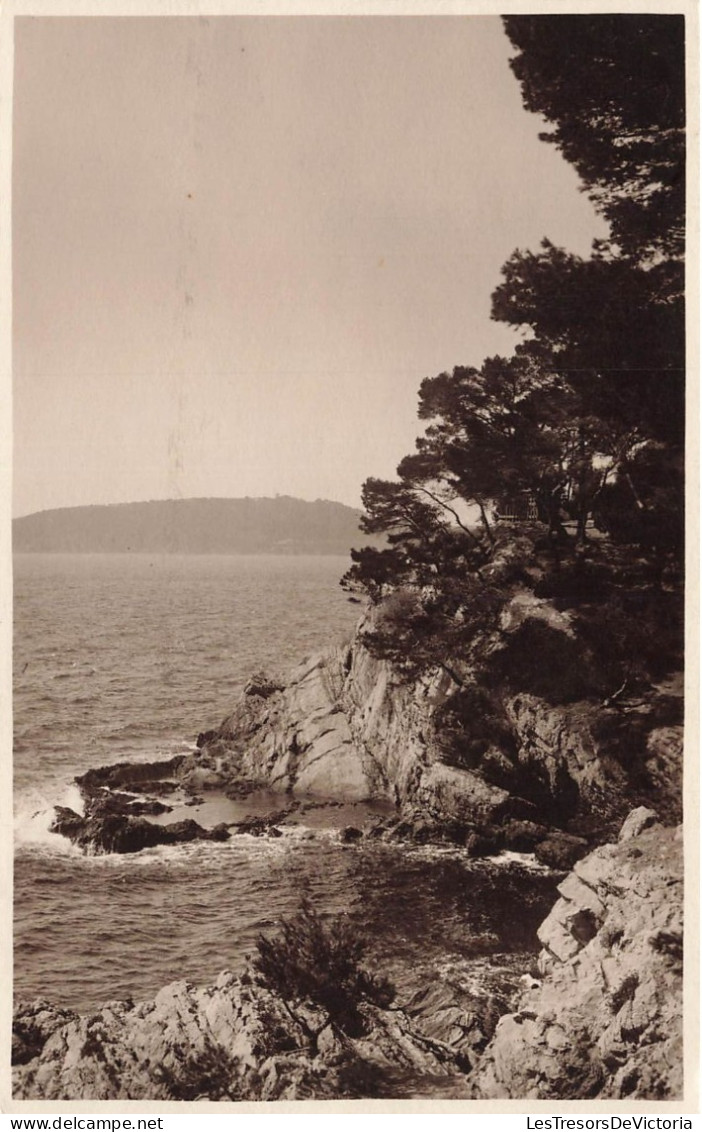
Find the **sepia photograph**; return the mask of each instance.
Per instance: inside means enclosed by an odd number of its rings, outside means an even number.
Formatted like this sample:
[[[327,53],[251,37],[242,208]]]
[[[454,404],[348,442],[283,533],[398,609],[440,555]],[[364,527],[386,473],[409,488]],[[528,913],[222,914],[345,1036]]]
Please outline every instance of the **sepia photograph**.
[[[12,688],[13,976],[6,990],[13,1062],[4,1111],[32,1103],[142,1102],[151,1111],[228,1111],[241,1102],[421,1102],[459,1112],[490,1102],[588,1102],[676,1112],[694,1096],[697,1032],[683,1036],[683,826],[695,840],[697,771],[682,768],[689,666],[685,667],[686,429],[697,393],[686,379],[685,249],[692,26],[687,8],[622,3],[600,9],[413,5],[306,12],[300,7],[177,15],[155,5],[129,13],[16,9],[3,25],[11,36]],[[697,971],[696,939],[687,926],[685,978]]]

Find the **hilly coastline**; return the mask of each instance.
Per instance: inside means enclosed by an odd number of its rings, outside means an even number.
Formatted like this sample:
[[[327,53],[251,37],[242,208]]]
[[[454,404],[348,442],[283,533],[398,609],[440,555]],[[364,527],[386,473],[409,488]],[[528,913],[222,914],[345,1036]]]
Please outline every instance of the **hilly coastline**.
[[[675,16],[504,16],[524,105],[555,127],[545,138],[572,164],[610,232],[586,260],[544,239],[538,252],[515,250],[492,297],[492,317],[520,333],[515,352],[423,378],[417,416],[427,425],[391,480],[365,480],[362,516],[338,504],[292,500],[196,500],[48,513],[15,524],[15,550],[204,553],[339,553],[353,548],[341,585],[363,607],[352,637],[303,650],[304,616],[289,622],[302,658],[288,675],[280,671],[280,650],[242,681],[227,677],[238,646],[236,630],[211,649],[212,624],[239,624],[241,637],[275,617],[273,606],[232,585],[191,588],[185,602],[171,580],[167,616],[132,621],[118,606],[116,584],[94,608],[114,611],[127,652],[122,672],[87,602],[45,694],[31,667],[15,665],[38,689],[30,707],[56,747],[76,748],[76,733],[57,728],[64,701],[112,716],[146,620],[157,625],[158,678],[148,684],[147,712],[178,700],[176,677],[196,667],[179,642],[184,616],[196,630],[192,648],[207,666],[225,662],[220,694],[227,715],[213,727],[194,696],[190,738],[159,745],[151,728],[137,758],[123,756],[138,715],[130,702],[114,730],[109,762],[92,763],[93,734],[69,786],[55,775],[51,808],[32,815],[63,849],[66,868],[53,863],[41,896],[70,872],[88,892],[88,862],[115,859],[103,886],[111,902],[130,901],[113,930],[115,948],[144,962],[163,948],[169,902],[203,926],[194,949],[178,933],[166,984],[142,994],[132,973],[120,998],[113,966],[104,998],[77,1005],[41,994],[16,1003],[12,1033],[15,1100],[284,1101],[347,1099],[683,1102],[696,1087],[696,1038],[684,1036],[683,948],[687,974],[698,959],[683,926],[683,775],[685,724],[684,22]],[[35,612],[80,591],[38,585],[23,607],[36,662],[50,652]],[[91,905],[81,935],[84,981],[96,940],[111,942],[110,929]],[[194,950],[211,945],[221,974],[196,982],[188,963]],[[127,567],[144,563],[34,559],[22,567]],[[47,935],[44,901],[27,936],[24,962]],[[246,950],[226,951],[233,924],[256,923]],[[156,907],[158,924],[140,938],[139,892],[142,909]],[[92,680],[112,662],[104,696]],[[296,564],[257,560],[251,573]],[[215,861],[217,888],[206,889],[207,862]],[[688,1118],[665,1118],[659,1126],[692,1128]],[[291,585],[286,606],[299,613],[299,591]],[[149,615],[160,595],[150,582]],[[33,782],[37,761],[24,749]]]
[[[342,504],[326,500],[307,501],[287,496],[271,498],[216,498],[186,499],[75,507],[43,511],[13,520],[13,548],[16,553],[146,553],[169,554],[281,554],[345,555],[361,538],[358,525],[361,512]]]

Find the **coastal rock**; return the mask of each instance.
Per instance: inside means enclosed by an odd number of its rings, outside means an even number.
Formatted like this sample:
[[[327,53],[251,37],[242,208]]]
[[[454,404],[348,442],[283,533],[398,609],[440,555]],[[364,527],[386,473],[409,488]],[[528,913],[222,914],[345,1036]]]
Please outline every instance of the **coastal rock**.
[[[285,1002],[246,975],[237,977],[225,971],[213,986],[198,988],[181,981],[162,988],[151,1002],[111,1002],[89,1016],[51,1014],[46,1004],[20,1005],[15,1014],[15,1033],[23,1034],[42,1017],[30,1056],[13,1069],[14,1099],[74,1100],[298,1100],[312,1097],[396,1095],[408,1078],[426,1078],[465,1091],[465,1081],[453,1049],[414,1030],[407,1015],[400,1011],[387,1011],[368,1005],[362,1007],[363,1032],[353,1038],[340,1031],[323,1011],[300,1003]]]
[[[588,843],[585,839],[559,831],[555,832],[535,845],[535,856],[541,863],[558,870],[566,870],[572,867],[578,859],[588,851]]]
[[[519,852],[529,852],[546,839],[548,831],[546,827],[532,821],[512,819],[504,823],[502,831],[502,839],[505,848]]]
[[[355,843],[363,838],[363,834],[362,830],[352,826],[345,826],[340,832],[340,841],[347,844]]]
[[[49,831],[64,836],[87,853],[133,853],[159,845],[170,845],[198,840],[223,841],[229,838],[229,830],[223,822],[207,830],[190,818],[163,823],[146,820],[148,816],[158,816],[171,812],[175,808],[157,795],[183,793],[176,776],[179,772],[183,761],[183,755],[170,760],[147,763],[121,763],[94,769],[76,778],[85,809],[82,815],[66,807],[56,806]],[[189,799],[180,797],[178,801],[184,806]]]
[[[371,762],[353,742],[348,720],[337,700],[344,680],[343,659],[345,652],[337,650],[327,656],[309,659],[294,669],[285,687],[258,682],[250,688],[233,712],[224,722],[215,741],[205,746],[204,755],[196,754],[186,759],[180,778],[190,788],[213,786],[212,775],[216,775],[217,784],[232,790],[239,781],[258,782],[282,793],[334,798],[347,801],[363,800],[376,795],[375,776]],[[210,774],[210,778],[203,778],[203,769]]]
[[[249,678],[244,688],[244,694],[248,696],[256,696],[266,699],[284,688],[283,684],[269,677],[264,673],[256,673]]]
[[[180,778],[190,790],[216,783],[232,793],[240,783],[256,783],[297,797],[306,795],[352,801],[380,798],[392,801],[404,810],[419,809],[435,820],[483,822],[495,819],[504,809],[509,793],[472,772],[443,764],[432,741],[432,709],[445,693],[445,675],[426,680],[414,688],[399,682],[388,664],[375,658],[358,642],[350,649],[339,649],[310,658],[294,670],[285,687],[266,696],[245,695],[223,723],[215,739],[183,761]]]
[[[552,705],[535,695],[524,693],[508,699],[505,706],[516,737],[519,767],[545,788],[544,805],[551,811],[549,816],[561,823],[585,809],[593,809],[605,818],[621,820],[629,807],[630,788],[627,775],[623,767],[602,748],[594,734],[594,726],[600,715],[600,707],[587,701],[564,705]]]
[[[206,745],[217,738],[217,731],[213,729],[210,729],[198,734],[196,741],[197,748],[199,749]]]
[[[223,841],[229,838],[229,831],[223,824],[207,830],[193,820],[185,820],[162,825],[155,824],[142,817],[132,817],[117,813],[98,814],[90,813],[84,817],[65,807],[56,807],[54,819],[50,826],[50,831],[65,836],[80,848],[92,853],[132,853],[159,845],[169,845],[197,840]]]
[[[389,662],[374,657],[364,645],[364,634],[374,626],[371,613],[363,618],[350,646],[308,658],[294,670],[284,687],[259,673],[217,731],[181,763],[177,777],[190,790],[217,788],[239,797],[254,785],[298,797],[306,795],[350,801],[376,798],[394,802],[403,817],[420,809],[432,820],[498,828],[514,821],[529,821],[544,828],[543,842],[558,831],[596,844],[612,837],[633,804],[665,791],[661,783],[668,776],[677,783],[681,758],[680,735],[674,726],[656,727],[656,703],[671,700],[670,689],[655,690],[630,714],[591,700],[553,704],[536,694],[500,692],[505,731],[469,764],[461,762],[461,749],[445,757],[436,715],[457,691],[455,681],[442,669],[411,682],[402,679]],[[571,620],[543,599],[528,600],[518,593],[506,607],[502,636],[512,637],[534,622],[572,644]],[[544,846],[543,859],[568,869],[585,847],[565,840]],[[485,641],[485,651],[503,646],[496,638]],[[535,847],[538,839],[529,837],[521,843]],[[618,741],[610,741],[613,727]]]
[[[655,811],[642,806],[631,811],[621,828],[618,839],[621,842],[629,840],[636,837],[646,829],[657,823],[657,816]]]
[[[439,980],[430,981],[403,1005],[403,1009],[415,1027],[427,1037],[449,1047],[469,1075],[479,1064],[482,1053],[493,1035],[500,1017],[510,1009],[510,1005],[521,989],[521,968],[523,957],[516,958],[491,956],[487,961],[473,960],[470,972],[460,967]]]
[[[17,1066],[25,1064],[40,1055],[47,1041],[53,1032],[60,1027],[76,1020],[78,1016],[75,1012],[58,1008],[43,1000],[38,1000],[23,1007],[17,1012],[13,1023],[11,1056],[12,1064]]]
[[[538,964],[544,980],[523,995],[514,1011],[501,1018],[471,1085],[476,1098],[565,1099],[625,1099],[672,1100],[682,1096],[682,843],[680,830],[647,824],[640,810],[630,818],[623,841],[602,846],[578,862],[559,887],[560,898],[537,932],[543,948]]]
[[[91,798],[96,797],[101,789],[112,791],[120,790],[135,793],[152,793],[155,786],[160,794],[177,789],[178,783],[177,779],[185,756],[179,755],[167,760],[162,760],[145,763],[119,763],[92,769],[76,778],[76,782],[84,797]]]
[[[240,799],[259,787],[298,799],[306,797],[347,802],[381,799],[395,804],[402,824],[391,834],[419,841],[450,840],[466,845],[473,856],[510,848],[535,852],[540,862],[565,871],[590,847],[612,838],[630,808],[654,795],[665,821],[679,820],[666,779],[678,790],[682,752],[680,728],[672,724],[680,707],[673,680],[624,711],[592,701],[553,704],[533,693],[499,694],[498,727],[483,751],[444,749],[441,738],[441,711],[456,693],[456,681],[442,669],[413,682],[401,679],[389,663],[373,656],[364,645],[364,634],[373,622],[366,616],[349,647],[331,649],[297,665],[285,685],[258,672],[220,727],[198,735],[198,748],[187,755],[151,764],[120,764],[91,771],[77,780],[86,802],[86,818],[97,819],[88,831],[77,817],[58,816],[54,828],[101,851],[126,852],[169,841],[168,827],[135,824],[140,816],[160,812],[166,797],[178,790],[188,795],[215,789]],[[570,642],[570,621],[542,599],[527,602],[516,595],[506,610],[502,635],[515,635],[534,622]],[[129,792],[133,797],[122,806],[116,799]],[[181,837],[211,835],[189,829]]]
[[[650,789],[657,811],[671,823],[679,822],[682,818],[683,778],[683,727],[679,725],[653,728],[649,733],[646,740],[645,771],[650,785]]]
[[[509,795],[507,791],[491,785],[472,772],[437,763],[423,770],[416,792],[416,802],[430,813],[438,814],[449,819],[468,821],[487,822],[496,818],[504,808]]]

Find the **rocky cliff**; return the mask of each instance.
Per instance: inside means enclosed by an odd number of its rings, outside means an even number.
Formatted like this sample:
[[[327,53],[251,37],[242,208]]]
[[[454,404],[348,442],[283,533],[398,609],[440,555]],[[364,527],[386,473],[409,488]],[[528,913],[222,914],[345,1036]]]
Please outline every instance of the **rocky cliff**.
[[[682,844],[679,830],[659,826],[652,811],[638,809],[626,820],[617,843],[604,845],[580,860],[560,885],[560,898],[538,932],[543,948],[536,968],[521,978],[530,988],[510,1001],[505,982],[491,990],[490,971],[476,972],[483,991],[469,996],[432,985],[396,1010],[362,1004],[360,1031],[349,1037],[323,1010],[299,999],[284,1000],[251,975],[222,974],[213,986],[199,989],[181,981],[164,988],[149,1003],[111,1002],[87,1017],[40,1002],[20,1005],[15,1012],[13,1051],[15,1097],[39,1099],[268,1100],[344,1096],[582,1099],[596,1098],[675,1099],[682,1096]]]
[[[404,817],[420,814],[425,818],[462,823],[469,829],[490,835],[498,848],[516,836],[522,849],[532,849],[545,839],[551,842],[549,863],[566,867],[592,843],[613,835],[631,806],[653,799],[666,820],[680,820],[682,729],[679,724],[659,726],[668,720],[659,705],[675,705],[670,719],[679,719],[680,695],[674,680],[631,703],[604,704],[593,699],[558,704],[533,694],[499,689],[502,733],[469,759],[444,750],[440,717],[457,687],[445,670],[411,683],[403,680],[388,662],[376,658],[365,648],[363,623],[350,647],[312,657],[296,668],[284,685],[259,677],[252,680],[241,700],[219,728],[200,737],[200,750],[185,759],[179,775],[192,790],[219,788],[242,791],[255,782],[291,795],[314,795],[350,800],[384,797],[397,805]],[[547,602],[530,599],[532,608],[525,610],[521,594],[505,612],[505,623],[523,627],[525,619],[549,621],[567,636],[567,623]]]
[[[162,764],[97,768],[78,780],[86,804],[83,816],[61,809],[52,828],[89,850],[129,853],[158,843],[229,836],[227,828],[204,829],[190,817],[170,824],[150,822],[149,815],[166,812],[176,787],[191,797],[213,789],[238,797],[260,787],[286,796],[285,807],[307,797],[352,801],[382,798],[396,807],[396,829],[425,840],[450,838],[478,855],[509,849],[534,852],[543,863],[566,870],[591,847],[613,837],[631,806],[651,804],[669,825],[680,820],[682,749],[682,681],[674,675],[636,697],[563,699],[516,688],[510,674],[485,694],[465,667],[457,680],[458,661],[413,681],[368,650],[366,618],[350,644],[304,660],[283,683],[260,674],[251,678],[239,701],[218,729],[199,735],[197,750]],[[563,644],[566,665],[571,631],[568,618],[548,601],[518,590],[503,608],[499,640],[488,637],[481,645],[483,657],[534,626],[547,631],[550,649]],[[528,658],[533,672],[542,663],[538,654]]]
[[[543,947],[532,988],[522,995],[515,1011],[501,1018],[473,1082],[473,1095],[482,1098],[525,1098],[680,1099],[683,1088],[682,1031],[682,830],[658,826],[651,810],[635,809],[623,825],[618,843],[603,845],[580,861],[559,887],[560,898],[538,932]]]

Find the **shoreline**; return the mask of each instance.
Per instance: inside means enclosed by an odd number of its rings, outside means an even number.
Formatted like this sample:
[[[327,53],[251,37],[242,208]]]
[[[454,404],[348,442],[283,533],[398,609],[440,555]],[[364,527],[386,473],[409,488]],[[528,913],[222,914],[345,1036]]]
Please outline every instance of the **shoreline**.
[[[16,1072],[18,1096],[79,1097],[111,1097],[183,1099],[184,1092],[233,1099],[294,1099],[304,1096],[352,1096],[339,1073],[351,1048],[359,1078],[391,1097],[401,1085],[388,1068],[407,1055],[402,1096],[435,1095],[437,1074],[447,1095],[466,1099],[535,1095],[551,1099],[603,1096],[674,1097],[682,1088],[668,1052],[679,1044],[681,901],[670,899],[680,882],[680,850],[661,794],[662,816],[638,800],[622,768],[593,743],[588,721],[593,705],[554,706],[522,694],[507,704],[522,749],[511,763],[483,760],[503,777],[445,763],[432,737],[433,715],[447,694],[442,674],[409,686],[364,649],[360,627],[352,644],[306,658],[283,684],[260,673],[250,678],[233,710],[218,728],[199,734],[196,748],[168,759],[110,764],[94,768],[75,778],[84,800],[83,814],[59,807],[52,827],[87,852],[129,855],[154,846],[228,841],[242,834],[275,841],[309,813],[338,831],[334,845],[350,850],[372,844],[447,849],[488,879],[481,899],[504,899],[512,876],[525,875],[516,855],[532,853],[552,885],[547,914],[536,934],[541,956],[523,947],[516,967],[500,967],[503,940],[490,941],[486,954],[503,983],[504,994],[465,995],[459,984],[430,978],[400,1013],[367,1007],[368,1041],[354,1042],[328,1019],[319,1016],[315,1033],[329,1032],[322,1049],[309,1045],[309,1004],[270,1000],[271,987],[251,990],[246,975],[223,976],[214,988],[169,983],[151,1004],[111,1003],[97,1011],[98,1022],[42,1005],[18,1005],[18,1033],[40,1034],[39,1046],[25,1043]],[[167,1081],[152,1077],[153,1036],[140,1038],[146,1017],[161,1009],[176,1046],[192,1050],[185,1069],[172,1063]],[[261,1061],[259,1009],[298,1018],[286,1039],[301,1075],[271,1052]],[[230,1018],[212,1079],[208,1052],[183,1018],[202,1009]],[[140,1049],[121,1094],[103,1065],[122,1064],[131,1047]],[[227,1050],[253,1040],[247,1061],[233,1063]],[[621,946],[635,922],[632,899],[647,929]],[[641,1034],[650,1032],[648,1071],[638,1056]],[[664,1018],[654,988],[662,980],[669,990]],[[70,1068],[79,1039],[80,1084]],[[670,727],[664,734],[670,763],[676,751]],[[594,1032],[591,1042],[575,1037],[585,1026]],[[602,1041],[618,1051],[599,1058]],[[159,1046],[158,1058],[172,1058],[173,1051]],[[531,898],[521,882],[519,901]],[[644,1024],[630,1022],[632,1009]]]
[[[212,987],[198,987],[186,982],[167,984],[151,1002],[113,1001],[87,1016],[56,1008],[43,1001],[18,1004],[15,1014],[14,1069],[15,1099],[182,1099],[263,1100],[359,1096],[497,1099],[506,1097],[675,1099],[682,1093],[679,1003],[681,985],[681,839],[679,831],[658,825],[653,812],[640,809],[627,818],[617,843],[605,845],[585,856],[558,884],[559,897],[539,929],[540,957],[514,957],[510,968],[499,955],[477,962],[479,991],[458,990],[460,983],[434,981],[391,1010],[363,1004],[364,1029],[358,1040],[349,1036],[322,1010],[294,997],[287,1002],[245,971],[237,976],[224,972]],[[265,1044],[274,1016],[286,1034],[279,1051]],[[558,1035],[578,1032],[584,1025],[593,1031],[590,1043],[562,1040]],[[375,1081],[373,1093],[355,1091],[359,1082]],[[350,1059],[358,1072],[349,1079],[341,1072]],[[310,1018],[317,1038],[310,1042]]]

